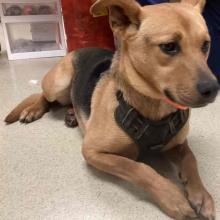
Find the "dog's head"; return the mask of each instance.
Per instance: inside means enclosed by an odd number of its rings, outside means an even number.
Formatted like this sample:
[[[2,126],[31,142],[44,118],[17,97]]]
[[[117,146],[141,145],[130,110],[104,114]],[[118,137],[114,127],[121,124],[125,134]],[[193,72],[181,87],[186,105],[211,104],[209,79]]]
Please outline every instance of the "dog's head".
[[[117,38],[119,42],[121,55],[119,59],[121,71],[125,80],[138,91],[142,94],[154,98],[164,99],[173,104],[177,103],[181,106],[196,107],[203,106],[215,100],[219,87],[216,79],[207,65],[207,60],[210,48],[210,38],[206,24],[201,14],[205,0],[182,0],[181,3],[168,3],[142,7],[134,0],[99,0],[91,7],[91,12],[95,15],[99,15],[105,7],[109,9],[110,24],[114,34]]]

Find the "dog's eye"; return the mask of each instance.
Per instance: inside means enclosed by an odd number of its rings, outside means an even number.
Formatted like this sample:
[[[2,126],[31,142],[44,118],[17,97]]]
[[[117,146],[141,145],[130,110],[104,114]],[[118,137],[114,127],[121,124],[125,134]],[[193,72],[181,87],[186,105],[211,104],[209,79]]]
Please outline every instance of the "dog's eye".
[[[162,51],[167,54],[173,56],[177,54],[178,54],[179,50],[180,52],[180,47],[178,43],[174,42],[169,42],[171,43],[160,44],[159,46]]]
[[[207,53],[209,51],[210,45],[210,41],[205,41],[202,46],[202,51],[203,53]]]

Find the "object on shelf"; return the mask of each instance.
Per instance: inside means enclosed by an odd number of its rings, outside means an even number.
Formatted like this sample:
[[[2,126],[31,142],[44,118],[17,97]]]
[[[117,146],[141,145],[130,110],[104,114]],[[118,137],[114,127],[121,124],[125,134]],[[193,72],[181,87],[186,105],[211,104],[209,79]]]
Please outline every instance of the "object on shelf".
[[[28,3],[19,3],[15,4],[5,3],[3,6],[4,15],[6,16],[10,16],[29,15],[46,15],[57,14],[57,8],[56,4],[46,4],[38,3],[32,4]]]
[[[45,15],[53,14],[51,7],[46,5],[41,5],[38,10],[38,14]]]
[[[22,15],[22,8],[21,7],[17,5],[12,5],[14,6],[9,6],[11,7],[7,8],[6,12],[6,16],[17,16]]]
[[[37,15],[38,13],[37,8],[35,6],[31,5],[25,5],[23,8],[23,15]]]

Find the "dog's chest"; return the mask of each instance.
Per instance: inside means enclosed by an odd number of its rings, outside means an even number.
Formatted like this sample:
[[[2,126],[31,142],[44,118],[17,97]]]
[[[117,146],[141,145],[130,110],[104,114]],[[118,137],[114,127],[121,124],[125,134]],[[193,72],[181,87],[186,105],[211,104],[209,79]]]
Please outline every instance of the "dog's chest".
[[[158,121],[154,121],[147,118],[140,114],[135,108],[130,105],[124,100],[122,92],[119,91],[117,92],[118,106],[114,112],[115,120],[118,125],[139,147],[139,158],[146,153],[158,153],[165,150],[167,144],[178,134],[188,121],[189,115],[189,110],[179,110],[170,114],[164,118]]]

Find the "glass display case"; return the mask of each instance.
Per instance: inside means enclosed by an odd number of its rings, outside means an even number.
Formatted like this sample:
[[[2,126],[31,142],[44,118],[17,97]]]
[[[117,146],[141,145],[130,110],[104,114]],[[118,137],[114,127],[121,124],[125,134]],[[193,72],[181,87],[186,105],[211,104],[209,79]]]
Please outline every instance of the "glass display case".
[[[62,17],[60,1],[58,0],[44,0],[40,1],[30,0],[0,0],[0,11],[1,17],[5,38],[7,51],[9,59],[10,60],[32,58],[62,56],[66,55],[66,47],[65,36]]]

